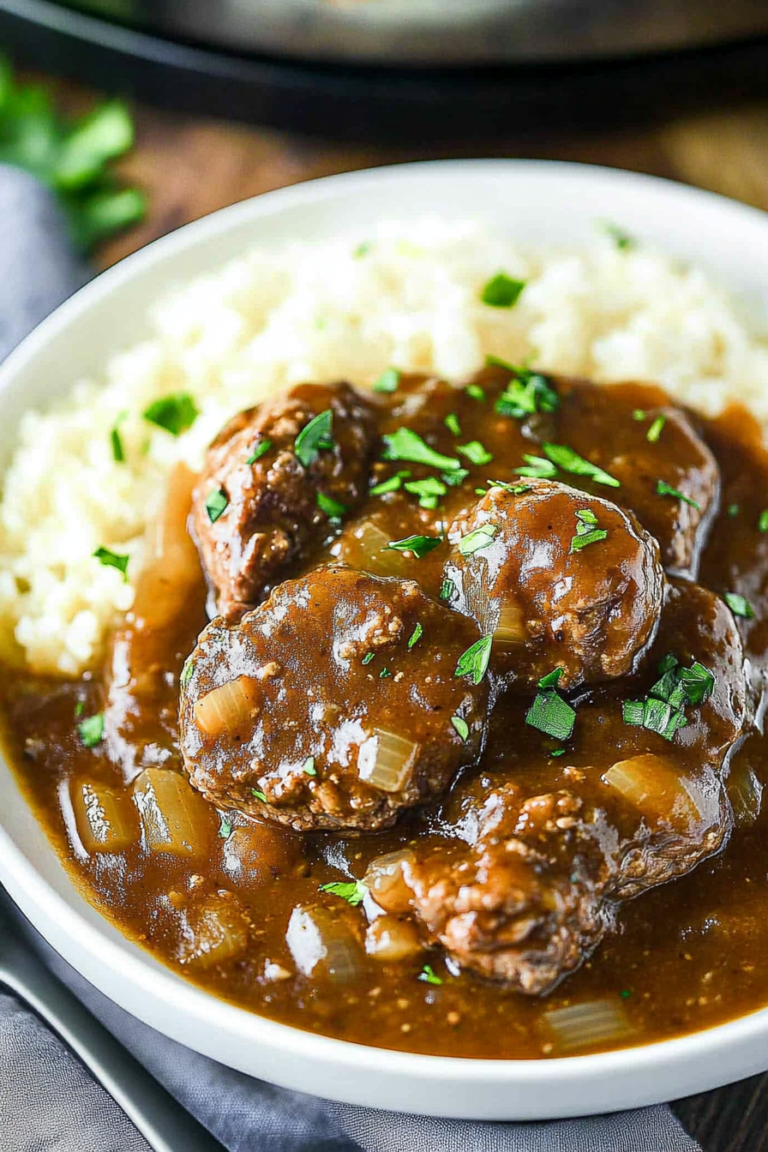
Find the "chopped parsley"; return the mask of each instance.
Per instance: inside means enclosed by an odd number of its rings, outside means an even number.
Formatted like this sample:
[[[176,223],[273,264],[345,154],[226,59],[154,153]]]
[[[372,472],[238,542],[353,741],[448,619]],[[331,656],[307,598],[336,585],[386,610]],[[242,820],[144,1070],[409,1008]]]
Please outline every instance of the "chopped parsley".
[[[741,618],[750,619],[755,617],[755,612],[751,605],[743,595],[731,592],[724,592],[723,599],[734,615]]]
[[[127,568],[130,557],[127,555],[118,554],[105,547],[98,547],[92,555],[103,565],[114,568],[121,572],[125,581],[127,582]]]
[[[372,241],[364,240],[353,249],[353,258],[358,259],[362,258],[370,253],[373,247]]]
[[[681,667],[677,658],[670,652],[659,664],[660,679],[653,684],[644,700],[625,701],[623,705],[623,718],[625,723],[631,726],[641,726],[660,735],[667,740],[672,740],[677,730],[688,725],[683,709],[688,705],[699,706],[708,699],[714,688],[715,680],[711,672],[699,662],[694,662],[690,668]]]
[[[256,445],[252,453],[245,463],[248,465],[252,465],[264,456],[269,451],[272,446],[272,441],[267,438],[265,438]]]
[[[228,498],[222,489],[214,489],[208,496],[205,502],[205,507],[211,523],[215,523],[221,516],[227,507],[229,502]]]
[[[423,635],[423,625],[418,621],[408,641],[407,647],[410,650],[416,645]]]
[[[459,486],[468,475],[469,473],[467,469],[461,467],[451,472],[442,473],[441,476],[442,481],[446,484],[453,487]]]
[[[374,659],[375,653],[373,652],[369,652],[362,658],[362,664],[367,665]]]
[[[436,508],[440,497],[446,495],[447,487],[443,482],[434,477],[430,477],[420,480],[405,482],[404,487],[406,491],[419,497],[419,506],[430,510]]]
[[[736,503],[731,503],[727,508],[727,514],[729,518],[734,518],[738,515],[740,510],[740,506]],[[768,517],[766,520],[766,529],[768,529]]]
[[[454,458],[445,456],[430,447],[420,435],[405,427],[400,427],[393,434],[384,435],[383,440],[385,445],[382,460],[400,460],[423,464],[443,470],[452,472],[460,467],[460,461]]]
[[[449,413],[445,418],[444,423],[451,433],[455,436],[461,435],[461,429],[458,417],[456,413]]]
[[[478,401],[484,401],[486,397],[483,388],[473,382],[465,387],[464,391],[467,396]]]
[[[605,539],[608,534],[607,530],[598,528],[598,522],[596,514],[590,509],[582,509],[575,512],[577,523],[576,535],[571,539],[570,553],[578,552],[589,545]]]
[[[430,965],[425,964],[418,975],[417,979],[431,985],[443,985],[443,979],[437,976]]]
[[[481,292],[480,299],[486,305],[498,308],[510,308],[515,305],[526,285],[525,281],[513,278],[503,272],[499,273],[486,282]]]
[[[499,361],[493,361],[513,372],[513,377],[508,383],[505,392],[496,400],[495,409],[497,414],[515,419],[523,419],[530,415],[541,412],[555,412],[559,404],[559,398],[546,376],[521,368],[517,368]]]
[[[180,687],[185,688],[190,681],[194,668],[194,663],[191,657],[188,657],[184,664],[180,676]]]
[[[379,678],[390,678],[392,675],[391,671],[386,667],[381,670],[379,674]]]
[[[105,723],[104,713],[101,712],[84,719],[77,725],[77,729],[82,745],[87,748],[92,748],[98,745],[103,738]]]
[[[347,901],[351,906],[355,907],[362,903],[368,891],[367,886],[361,881],[356,880],[349,882],[332,882],[320,885],[319,890],[341,898]]]
[[[612,239],[617,249],[621,251],[628,251],[636,247],[637,243],[636,239],[618,226],[607,221],[602,223],[602,228],[606,235]]]
[[[487,451],[479,441],[472,441],[464,445],[458,445],[456,451],[467,458],[474,466],[482,466],[489,463],[493,460],[493,455]]]
[[[635,409],[632,414],[635,421],[642,421],[646,419],[646,414],[645,410],[641,409]]]
[[[267,798],[264,792],[258,789],[252,788],[251,791],[254,796],[259,800],[267,804]]]
[[[316,460],[321,450],[331,449],[334,445],[332,434],[333,411],[329,408],[318,414],[300,431],[295,440],[294,445],[295,456],[306,469]]]
[[[456,593],[456,587],[454,581],[446,577],[442,582],[440,591],[439,598],[443,600],[451,600]]]
[[[487,671],[490,659],[493,639],[494,635],[490,634],[482,637],[468,648],[460,657],[456,667],[454,675],[458,677],[470,675],[475,686],[481,682]]]
[[[468,556],[490,545],[495,536],[498,534],[499,529],[498,525],[488,523],[480,526],[461,538],[458,543],[459,552],[464,556]]]
[[[524,454],[525,465],[514,469],[515,473],[519,475],[536,479],[553,479],[557,474],[557,468],[554,463],[547,459],[529,454]]]
[[[83,701],[80,700],[75,704],[74,713],[75,718],[79,718],[83,715],[85,706]]]
[[[315,759],[313,755],[306,758],[302,768],[304,774],[310,777],[317,777],[317,769],[315,765]]]
[[[661,479],[657,481],[656,489],[656,493],[660,495],[666,495],[680,500],[700,511],[701,507],[699,503],[690,497],[687,496]]]
[[[563,668],[557,668],[543,677],[538,683],[539,691],[525,717],[526,724],[556,739],[563,741],[571,736],[575,724],[576,714],[575,709],[558,693],[557,686],[563,674]]]
[[[768,532],[768,509],[762,511],[759,517],[758,524],[758,528],[760,532]]]
[[[380,393],[390,394],[395,392],[399,385],[401,377],[401,372],[394,367],[390,367],[383,372],[373,385],[373,392]]]
[[[377,496],[401,489],[403,478],[410,476],[410,471],[398,471],[396,474],[381,482],[373,486],[369,491],[369,495]]]
[[[317,505],[321,511],[327,515],[330,519],[338,520],[348,511],[347,506],[323,493],[318,492],[316,496]]]
[[[541,445],[545,456],[557,467],[568,473],[588,477],[597,483],[615,488],[620,487],[620,482],[598,466],[582,457],[567,445],[558,445],[546,442]]]
[[[226,817],[222,816],[218,833],[219,837],[225,840],[230,836],[232,830],[232,826],[230,822]]]
[[[563,668],[559,667],[548,673],[538,681],[538,687],[544,689],[557,687],[563,674]]]
[[[163,429],[174,436],[178,436],[192,425],[200,413],[192,397],[187,393],[179,393],[160,398],[151,404],[143,413],[143,419]]]
[[[529,492],[531,489],[529,485],[523,484],[512,484],[495,479],[486,482],[489,487],[497,487],[514,495],[520,495]]]
[[[124,448],[117,424],[110,430],[110,440],[114,462],[121,463],[125,462],[125,453]]]
[[[451,716],[451,723],[461,740],[465,742],[468,738],[469,732],[469,728],[465,719],[457,715]]]
[[[395,541],[390,541],[382,551],[388,549],[403,552],[412,552],[417,559],[421,559],[439,545],[443,540],[443,536],[433,537],[421,535],[413,535],[406,538]]]
[[[666,423],[666,417],[661,415],[656,417],[649,428],[646,437],[647,441],[651,443],[655,443],[657,442]]]

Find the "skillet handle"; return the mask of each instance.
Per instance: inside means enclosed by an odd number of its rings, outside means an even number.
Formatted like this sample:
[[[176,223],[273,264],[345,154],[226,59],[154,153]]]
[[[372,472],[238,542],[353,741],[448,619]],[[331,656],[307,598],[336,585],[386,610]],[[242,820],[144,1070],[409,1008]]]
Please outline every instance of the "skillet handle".
[[[67,1044],[121,1108],[155,1152],[225,1152],[223,1146],[179,1104],[46,967],[27,947],[23,949],[23,963],[0,970],[0,983],[6,985],[31,1007]]]

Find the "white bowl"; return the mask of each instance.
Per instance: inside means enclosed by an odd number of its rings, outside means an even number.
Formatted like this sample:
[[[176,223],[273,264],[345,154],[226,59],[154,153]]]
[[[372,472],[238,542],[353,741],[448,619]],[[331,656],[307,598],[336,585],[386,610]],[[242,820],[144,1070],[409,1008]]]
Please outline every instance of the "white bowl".
[[[340,234],[366,235],[372,220],[438,211],[449,216],[478,217],[526,242],[580,243],[592,238],[596,219],[609,219],[672,254],[705,266],[749,304],[765,303],[768,260],[768,218],[755,210],[657,179],[571,164],[506,161],[419,164],[330,178],[263,196],[209,216],[142,250],[85,287],[34,332],[0,369],[0,456],[11,451],[17,420],[27,406],[43,404],[84,375],[98,371],[111,353],[147,335],[147,306],[182,280],[212,270],[248,246]],[[229,1066],[280,1085],[347,1102],[440,1116],[502,1120],[562,1117],[617,1110],[684,1096],[768,1069],[768,1009],[683,1038],[610,1053],[540,1061],[494,1061],[411,1055],[325,1038],[266,1020],[220,1001],[189,984],[119,934],[78,893],[28,807],[7,765],[0,760],[0,880],[36,927],[61,955],[112,1000],[161,1032]]]

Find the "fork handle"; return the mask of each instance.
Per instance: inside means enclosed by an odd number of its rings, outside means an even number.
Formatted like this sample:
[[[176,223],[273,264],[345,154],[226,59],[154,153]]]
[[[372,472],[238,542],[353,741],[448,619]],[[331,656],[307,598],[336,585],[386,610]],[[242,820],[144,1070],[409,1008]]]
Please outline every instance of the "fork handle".
[[[26,951],[23,972],[4,972],[2,981],[34,1010],[67,1044],[122,1109],[155,1152],[225,1152],[223,1146],[181,1106],[46,967],[31,951]]]

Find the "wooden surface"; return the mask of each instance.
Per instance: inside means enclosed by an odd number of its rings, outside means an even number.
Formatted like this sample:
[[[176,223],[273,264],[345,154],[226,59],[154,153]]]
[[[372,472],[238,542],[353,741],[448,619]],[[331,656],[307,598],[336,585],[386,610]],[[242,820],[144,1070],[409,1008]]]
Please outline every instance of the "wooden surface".
[[[700,112],[646,128],[535,141],[528,135],[523,150],[506,140],[492,150],[470,147],[440,153],[429,148],[401,150],[335,143],[332,139],[309,139],[273,131],[137,108],[137,148],[120,166],[125,178],[142,186],[149,194],[150,214],[142,225],[102,247],[97,261],[105,267],[144,244],[200,216],[250,196],[315,177],[377,165],[448,156],[517,156],[573,160],[635,170],[683,181],[768,209],[768,101],[728,109]],[[768,1152],[768,1075],[676,1103],[675,1111],[706,1152]],[[59,89],[62,102],[75,109],[88,105],[92,95],[68,87]]]

